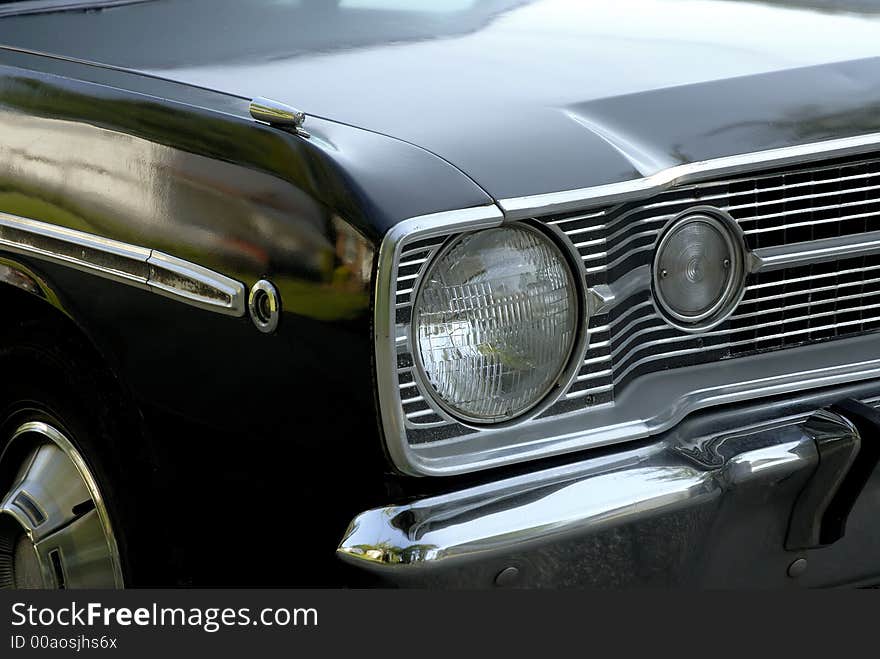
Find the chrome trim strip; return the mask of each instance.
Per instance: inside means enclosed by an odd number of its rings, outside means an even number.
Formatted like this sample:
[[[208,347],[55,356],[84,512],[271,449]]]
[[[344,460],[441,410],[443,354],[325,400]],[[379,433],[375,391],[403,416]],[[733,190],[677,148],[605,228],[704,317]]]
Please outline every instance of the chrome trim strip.
[[[845,236],[752,250],[751,272],[771,271],[789,267],[825,262],[845,258],[873,255],[880,253],[880,230]]]
[[[136,246],[75,230],[0,212],[0,249],[69,267],[121,283],[157,293],[198,308],[233,316],[244,316],[247,291],[242,283],[196,264],[144,247]]]
[[[619,203],[652,195],[672,187],[713,177],[744,172],[757,167],[775,167],[795,163],[807,162],[813,159],[851,155],[870,151],[880,146],[880,134],[870,134],[815,143],[768,150],[684,164],[665,169],[643,178],[586,188],[504,199],[498,202],[507,220],[524,219],[542,215],[584,210],[594,205]]]
[[[34,257],[94,274],[122,283],[146,289],[149,270],[147,263],[151,250],[122,243],[97,236],[0,212],[0,247],[10,252]]]
[[[196,307],[223,314],[239,317],[244,315],[246,303],[245,287],[242,283],[198,265],[154,250],[147,261],[150,267],[149,279],[147,283],[152,291]]]

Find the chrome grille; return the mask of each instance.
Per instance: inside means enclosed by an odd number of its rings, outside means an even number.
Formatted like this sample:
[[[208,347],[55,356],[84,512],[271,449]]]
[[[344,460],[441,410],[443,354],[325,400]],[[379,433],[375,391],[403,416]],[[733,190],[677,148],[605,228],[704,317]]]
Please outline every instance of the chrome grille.
[[[405,418],[408,424],[424,429],[435,428],[448,425],[428,403],[416,383],[414,372],[414,362],[407,335],[399,335],[397,339],[397,373],[400,396]],[[398,325],[408,326],[412,316],[412,304],[415,285],[433,256],[445,241],[443,237],[411,243],[402,252],[397,270],[395,307],[396,321]]]
[[[452,475],[648,437],[673,427],[688,415],[703,408],[880,378],[880,342],[872,333],[880,329],[880,133],[726,157],[669,168],[640,179],[579,190],[563,191],[409,218],[393,226],[384,237],[377,257],[374,332],[379,409],[389,455],[401,472],[416,475]],[[467,428],[438,407],[414,365],[411,335],[412,300],[427,267],[441,245],[463,232],[493,228],[515,220],[551,224],[577,246],[594,311],[589,323],[589,343],[572,384],[536,418],[520,419],[490,427]],[[698,334],[688,334],[671,326],[656,309],[651,284],[651,263],[658,237],[673,217],[701,205],[728,212],[741,227],[749,249],[747,289],[729,319]]]
[[[596,357],[602,361],[586,365],[568,395],[570,399],[604,391],[618,393],[637,377],[652,372],[880,330],[880,258],[875,255],[750,275],[744,297],[733,316],[720,326],[695,336],[671,327],[655,309],[650,291],[642,287],[607,313],[597,316],[590,322],[601,330],[601,352],[595,356],[591,348],[586,360]],[[582,253],[589,286],[611,283],[650,265],[656,241],[664,226],[681,212],[702,204],[727,211],[743,228],[748,248],[755,249],[857,234],[880,229],[880,159],[860,157],[780,170],[677,188],[642,202],[548,220],[566,232]],[[606,357],[604,343],[610,344]]]
[[[805,343],[859,334],[880,328],[880,260],[876,257],[861,257],[755,275],[737,314],[731,321],[731,338],[738,344],[732,348],[732,355],[791,347]]]
[[[880,257],[862,257],[750,275],[744,299],[725,323],[697,335],[675,329],[657,312],[647,279],[622,289],[628,291],[615,305],[590,319],[589,347],[574,382],[559,400],[541,414],[542,419],[570,412],[607,408],[633,382],[651,373],[860,334],[880,329]],[[741,226],[750,250],[880,230],[880,157],[859,157],[793,167],[673,188],[645,200],[555,216],[534,219],[562,230],[583,258],[587,287],[619,283],[649,269],[656,242],[665,225],[680,213],[699,205],[713,206],[729,213]],[[410,338],[405,331],[396,335],[397,383],[407,442],[412,446],[439,444],[480,433],[442,414],[416,379]],[[427,266],[450,235],[406,242],[397,258],[395,271],[394,318],[398,329],[410,326],[413,294]]]

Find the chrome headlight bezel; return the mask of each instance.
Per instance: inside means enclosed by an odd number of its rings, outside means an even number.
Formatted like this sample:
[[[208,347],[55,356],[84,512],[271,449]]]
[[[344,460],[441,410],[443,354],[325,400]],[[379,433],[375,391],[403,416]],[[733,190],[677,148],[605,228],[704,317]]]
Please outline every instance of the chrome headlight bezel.
[[[504,225],[504,216],[496,205],[489,205],[410,218],[393,226],[382,240],[376,257],[373,334],[380,419],[387,452],[397,470],[410,476],[441,476],[461,474],[524,461],[559,450],[555,442],[552,449],[539,440],[548,434],[546,425],[556,425],[564,412],[583,409],[584,397],[570,402],[566,396],[583,368],[583,360],[590,331],[585,312],[592,312],[593,298],[587,295],[584,264],[576,247],[557,227],[526,219],[522,222],[536,226],[559,246],[574,269],[580,307],[577,340],[564,374],[557,380],[558,386],[536,406],[517,418],[507,422],[481,426],[460,422],[434,404],[444,420],[435,438],[431,424],[412,424],[405,409],[408,398],[420,398],[423,390],[418,382],[402,383],[410,376],[401,374],[415,366],[408,354],[411,338],[406,312],[416,282],[400,280],[412,273],[412,267],[405,269],[415,251],[439,249],[452,236]],[[453,434],[443,433],[451,427],[460,429]]]

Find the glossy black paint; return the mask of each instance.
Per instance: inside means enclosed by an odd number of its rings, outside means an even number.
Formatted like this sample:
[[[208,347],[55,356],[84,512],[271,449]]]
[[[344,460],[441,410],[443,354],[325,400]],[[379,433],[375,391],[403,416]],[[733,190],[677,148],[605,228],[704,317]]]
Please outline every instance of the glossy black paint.
[[[132,76],[0,50],[0,211],[162,250],[212,268],[250,285],[263,276],[274,281],[282,293],[284,313],[278,333],[267,337],[246,319],[217,315],[85,273],[33,259],[11,256],[50,285],[56,305],[71,317],[96,346],[143,416],[145,439],[153,448],[155,474],[135,481],[154,504],[156,531],[171,524],[188,553],[158,579],[174,576],[189,584],[264,584],[327,583],[328,570],[315,569],[315,563],[332,564],[334,543],[363,500],[378,502],[387,494],[381,477],[386,469],[373,405],[369,279],[373,246],[388,226],[405,217],[489,202],[485,194],[448,164],[418,148],[365,131],[318,121],[311,122],[312,139],[305,140],[251,121],[243,101],[159,81],[130,84]],[[282,566],[256,563],[245,570],[227,572],[230,555],[251,556],[260,545],[254,532],[284,534],[292,527],[313,529],[303,543],[326,542],[325,552],[290,548]],[[360,247],[365,268],[345,262],[341,241]],[[432,183],[418,196],[401,188],[404,174]],[[340,497],[339,487],[358,491],[357,497]],[[318,554],[304,563],[302,552]]]
[[[158,1],[90,15],[56,14],[8,19],[0,25],[0,42],[112,64],[246,97],[265,96],[284,101],[309,113],[386,134],[419,145],[452,162],[497,199],[587,187],[626,180],[684,162],[853,135],[880,130],[880,13],[858,0],[773,2],[656,0],[610,3],[551,0],[490,0],[409,5],[405,2],[293,2],[218,0]]]
[[[644,0],[636,21],[625,4],[478,1],[456,13],[354,10],[344,4],[162,0],[94,13],[71,12],[0,19],[0,210],[169,252],[250,284],[266,276],[281,287],[285,313],[277,335],[263,336],[246,320],[219,316],[67,268],[13,256],[50,285],[58,307],[90,338],[143,419],[143,436],[124,440],[149,445],[152,456],[135,482],[155,501],[145,525],[171,528],[181,551],[151,573],[152,584],[294,585],[327,584],[335,543],[355,512],[437,488],[447,488],[490,475],[415,484],[388,475],[375,414],[368,284],[336,252],[341,235],[373,249],[391,226],[408,217],[490,203],[499,199],[629,180],[681,162],[880,131],[880,24],[874,14],[828,14],[765,3],[712,2],[713,13],[693,13],[693,2]],[[247,114],[247,99],[260,94],[306,110],[309,140],[255,123]]]

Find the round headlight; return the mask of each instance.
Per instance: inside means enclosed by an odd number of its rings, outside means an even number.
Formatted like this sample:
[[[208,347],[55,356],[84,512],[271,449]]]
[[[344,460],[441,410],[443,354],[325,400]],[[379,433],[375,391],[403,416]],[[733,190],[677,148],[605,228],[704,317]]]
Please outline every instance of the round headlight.
[[[740,299],[742,292],[744,253],[741,239],[732,223],[714,215],[702,212],[691,212],[672,223],[660,239],[655,256],[653,270],[655,294],[661,307],[676,325],[689,329],[700,329],[716,324],[725,318]]]
[[[426,272],[416,294],[413,319],[413,341],[417,364],[440,406],[462,420],[480,423],[506,421],[538,405],[552,390],[569,363],[578,333],[580,309],[579,296],[572,269],[560,249],[542,233],[526,224],[478,231],[459,237],[440,252]]]

